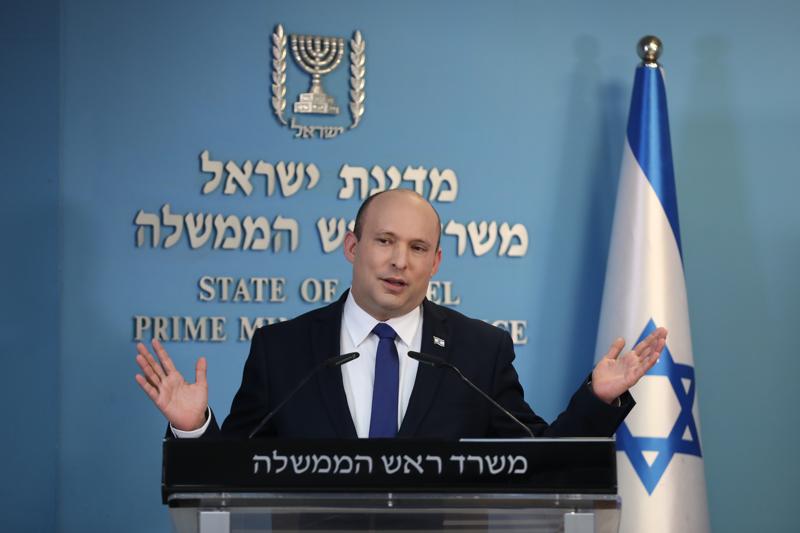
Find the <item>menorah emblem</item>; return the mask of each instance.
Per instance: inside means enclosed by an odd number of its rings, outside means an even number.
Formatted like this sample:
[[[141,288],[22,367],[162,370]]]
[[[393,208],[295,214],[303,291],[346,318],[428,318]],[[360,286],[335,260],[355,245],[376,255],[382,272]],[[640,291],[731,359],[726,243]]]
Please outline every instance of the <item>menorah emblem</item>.
[[[300,95],[293,107],[295,114],[319,114],[338,115],[340,111],[334,98],[325,93],[322,87],[321,78],[338,67],[343,57],[345,46],[343,38],[291,35],[291,47],[296,64],[312,76],[310,91]],[[281,24],[277,24],[272,37],[272,64],[271,103],[276,119],[283,125],[295,130],[295,138],[308,139],[314,138],[333,139],[345,131],[345,126],[338,124],[317,125],[297,122],[292,115],[288,121],[286,116],[287,70],[289,39]],[[365,111],[365,78],[366,68],[365,43],[360,31],[355,31],[349,42],[350,53],[349,80],[349,109],[352,119],[348,129],[354,129],[359,125]]]
[[[332,72],[340,64],[345,48],[344,39],[332,37],[310,36],[291,34],[291,47],[294,58],[297,64],[312,77],[311,84],[309,92],[300,94],[293,107],[294,113],[305,113],[338,115],[340,110],[334,98],[326,93],[322,86],[322,76]]]

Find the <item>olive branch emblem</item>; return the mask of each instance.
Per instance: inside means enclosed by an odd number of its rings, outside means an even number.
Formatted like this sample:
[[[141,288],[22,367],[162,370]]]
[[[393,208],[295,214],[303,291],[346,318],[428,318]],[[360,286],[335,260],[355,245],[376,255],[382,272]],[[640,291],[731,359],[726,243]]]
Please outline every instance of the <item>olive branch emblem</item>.
[[[271,104],[275,115],[281,124],[285,126],[290,125],[284,115],[286,108],[286,103],[287,36],[282,25],[278,23],[272,35],[272,65]],[[365,61],[365,43],[359,30],[355,31],[350,42],[350,88],[349,93],[350,99],[349,108],[352,120],[348,129],[353,129],[358,126],[365,112],[365,74],[366,70]],[[292,128],[296,127],[292,118]],[[312,129],[319,128],[311,125]],[[344,128],[336,127],[340,131]]]
[[[362,38],[360,31],[356,31],[353,38],[350,42],[351,50],[350,57],[351,63],[350,70],[351,74],[350,81],[350,93],[351,101],[349,105],[352,118],[350,129],[357,127],[364,113],[365,89],[365,43]]]
[[[273,66],[272,77],[272,97],[271,101],[276,116],[283,126],[288,124],[283,115],[286,105],[286,64],[287,50],[286,52],[287,39],[282,25],[278,24],[272,36],[273,47],[272,48],[273,58],[272,62]]]

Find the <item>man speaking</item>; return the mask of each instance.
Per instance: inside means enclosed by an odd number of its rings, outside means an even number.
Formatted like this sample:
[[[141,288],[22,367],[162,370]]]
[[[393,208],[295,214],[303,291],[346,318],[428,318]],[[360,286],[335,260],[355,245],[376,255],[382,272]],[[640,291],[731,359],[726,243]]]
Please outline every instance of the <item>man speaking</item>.
[[[461,438],[537,436],[610,436],[635,403],[627,391],[655,364],[666,342],[666,329],[659,328],[629,352],[620,355],[625,341],[618,338],[571,399],[566,409],[550,426],[526,404],[514,365],[512,340],[505,331],[425,300],[428,284],[443,259],[440,247],[441,224],[437,213],[426,200],[411,190],[395,189],[368,198],[358,210],[354,230],[345,236],[344,255],[352,265],[352,286],[337,302],[293,319],[258,329],[253,337],[240,388],[220,430],[209,408],[205,358],[197,360],[195,384],[185,381],[157,339],[151,343],[158,360],[140,342],[136,360],[143,373],[136,375],[136,381],[168,420],[174,437],[183,438],[217,435],[244,439],[255,430],[258,437],[326,438],[409,437],[452,439]],[[340,366],[323,364],[334,356],[358,351],[359,357]],[[459,371],[506,411],[497,408],[460,379]],[[312,379],[276,411],[278,405],[289,398],[297,384],[311,374]],[[418,363],[419,354],[440,362],[436,367]],[[274,410],[274,415],[261,427],[262,419]]]

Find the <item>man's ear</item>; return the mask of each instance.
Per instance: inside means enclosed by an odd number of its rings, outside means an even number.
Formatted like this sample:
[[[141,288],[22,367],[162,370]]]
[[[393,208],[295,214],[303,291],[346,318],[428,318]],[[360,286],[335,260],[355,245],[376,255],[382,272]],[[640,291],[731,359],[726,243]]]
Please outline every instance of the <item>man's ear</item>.
[[[344,243],[344,254],[346,258],[351,264],[354,263],[356,254],[356,247],[358,243],[358,239],[352,231],[348,231],[345,236]]]

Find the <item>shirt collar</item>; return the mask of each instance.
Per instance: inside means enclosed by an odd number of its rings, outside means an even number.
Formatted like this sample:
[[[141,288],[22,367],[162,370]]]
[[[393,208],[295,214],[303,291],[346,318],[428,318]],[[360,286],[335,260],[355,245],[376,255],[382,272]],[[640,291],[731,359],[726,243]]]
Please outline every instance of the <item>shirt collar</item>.
[[[371,333],[376,324],[380,322],[370,315],[358,305],[350,291],[345,302],[343,316],[343,321],[353,345],[358,348]],[[411,346],[416,332],[422,319],[422,306],[420,305],[404,315],[384,321],[393,328],[402,342],[407,346]]]

